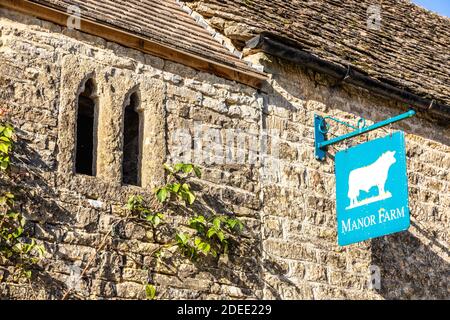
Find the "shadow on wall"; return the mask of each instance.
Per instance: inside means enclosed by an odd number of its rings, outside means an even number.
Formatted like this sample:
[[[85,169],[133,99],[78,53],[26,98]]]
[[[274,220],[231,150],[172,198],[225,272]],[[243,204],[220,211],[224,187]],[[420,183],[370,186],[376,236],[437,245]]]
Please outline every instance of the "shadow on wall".
[[[450,269],[448,244],[422,227],[412,222],[410,230],[392,235],[371,240],[371,263],[378,266],[381,270],[381,288],[378,292],[381,296],[387,299],[450,299]],[[329,86],[316,82],[309,72],[291,65],[268,66],[268,72],[272,69],[274,82],[273,86],[266,88],[270,95],[268,103],[274,107],[290,113],[297,113],[295,119],[301,119],[297,122],[310,130],[310,139],[313,139],[313,113],[318,112],[330,113],[335,112],[353,114],[356,118],[362,116],[374,122],[383,120],[403,112],[395,103],[358,90],[354,88],[344,88],[341,84]],[[394,124],[391,129],[403,130],[408,133],[448,146],[450,141],[443,128],[427,122],[420,116],[411,120]],[[299,103],[294,107],[295,101],[315,101],[322,110],[311,110]],[[271,122],[271,114],[264,114],[263,123],[266,128]],[[328,82],[327,78],[317,77],[324,82]],[[279,274],[282,270],[273,270],[275,274]],[[287,125],[281,129],[287,131]],[[311,144],[311,150],[314,142],[306,142]],[[445,223],[442,218],[441,223]]]
[[[117,297],[119,282],[124,282],[122,274],[127,258],[130,262],[136,255],[123,249],[130,239],[125,233],[125,223],[116,225],[110,236],[111,242],[104,252],[96,254],[87,274],[82,278],[73,267],[84,268],[102,236],[98,220],[103,211],[92,211],[76,198],[76,194],[57,188],[53,173],[56,169],[56,163],[45,159],[37,146],[30,140],[22,139],[27,134],[17,128],[19,138],[16,145],[14,163],[14,181],[11,181],[23,214],[27,218],[30,235],[43,241],[48,256],[34,266],[31,285],[17,283],[7,270],[0,282],[0,298],[59,299],[73,286],[69,299],[82,299],[96,295],[104,298]],[[227,261],[213,259],[187,267],[185,259],[163,259],[165,263],[173,268],[182,265],[184,269],[168,276],[152,267],[148,279],[157,283],[158,297],[174,299],[173,289],[178,288],[181,295],[186,294],[185,298],[198,298],[207,297],[211,292],[210,285],[217,283],[223,288],[216,288],[224,298],[231,297],[243,298],[247,297],[260,298],[262,290],[259,265],[260,247],[259,237],[249,230],[235,255],[230,255]],[[209,212],[213,209],[217,212],[230,213],[229,206],[214,197],[203,196],[195,212]],[[144,261],[140,251],[136,263],[137,268],[146,269],[156,263],[156,259],[150,259],[150,263]],[[194,191],[200,191],[202,186],[192,185]],[[193,293],[183,289],[190,284]],[[194,212],[183,212],[191,217]],[[99,284],[107,286],[98,288]],[[117,247],[122,243],[121,250]]]
[[[149,279],[158,286],[159,293],[159,299],[173,299],[172,286],[188,283],[185,287],[193,290],[187,296],[181,295],[185,299],[205,299],[212,293],[208,283],[220,284],[224,287],[220,293],[223,299],[232,298],[245,298],[262,299],[262,285],[260,277],[260,239],[251,228],[248,228],[239,239],[230,239],[230,247],[233,248],[228,256],[218,257],[208,257],[187,263],[187,259],[177,254],[166,253],[158,259],[152,259],[151,264],[147,266],[150,270]],[[173,206],[172,210],[176,211],[180,216],[191,217],[198,212],[208,215],[217,213],[232,214],[229,206],[218,198],[207,194],[202,194],[192,207]],[[170,235],[178,231],[170,225],[166,225],[157,236],[159,242],[170,241]],[[200,193],[203,187],[196,183],[191,183],[192,190]],[[161,268],[165,270],[164,274],[173,276],[171,280],[165,277],[161,278]]]
[[[381,289],[377,292],[387,299],[448,299],[450,296],[450,264],[434,252],[430,246],[435,240],[421,230],[415,225],[416,229],[431,242],[429,246],[425,244],[409,231],[407,231],[372,240],[372,264],[376,265],[380,268],[381,278]],[[449,252],[448,248],[442,248],[444,255],[448,256]]]
[[[30,284],[22,282],[17,283],[14,274],[14,269],[7,269],[0,284],[3,288],[0,299],[60,299],[67,285],[64,281],[55,277],[52,271],[58,262],[48,257],[54,251],[55,242],[60,241],[62,234],[55,226],[62,223],[67,224],[74,223],[75,219],[71,213],[55,202],[56,194],[51,180],[46,179],[44,175],[54,170],[54,164],[44,161],[38,151],[34,149],[29,141],[19,138],[15,146],[13,171],[13,178],[5,182],[13,190],[19,205],[18,208],[27,220],[25,228],[30,236],[38,238],[43,241],[47,254],[47,258],[42,259],[39,263],[31,267],[32,277]],[[21,137],[25,133],[18,128],[16,133]]]
[[[273,78],[275,85],[270,84],[264,89],[272,96],[271,100],[275,102],[277,107],[293,112],[310,112],[311,119],[307,119],[308,123],[302,123],[306,125],[313,125],[313,119],[312,114],[316,112],[320,114],[322,112],[329,113],[334,110],[355,115],[349,122],[355,122],[361,117],[376,122],[392,117],[407,111],[407,104],[373,94],[362,89],[348,85],[344,82],[310,70],[278,60],[272,65],[264,64],[266,72],[273,73]],[[450,146],[450,139],[447,133],[449,128],[448,124],[440,126],[433,119],[433,123],[424,120],[430,117],[421,111],[414,118],[391,125],[391,129],[402,130]],[[308,110],[304,107],[294,106],[290,101],[313,101],[323,104],[323,110]],[[421,125],[414,125],[420,121]]]

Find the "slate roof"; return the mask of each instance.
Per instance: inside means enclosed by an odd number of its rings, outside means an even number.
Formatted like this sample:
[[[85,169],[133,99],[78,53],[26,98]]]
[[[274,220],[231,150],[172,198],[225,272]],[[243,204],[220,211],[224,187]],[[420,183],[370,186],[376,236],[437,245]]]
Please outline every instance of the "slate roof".
[[[255,71],[248,63],[240,59],[239,53],[222,42],[220,35],[214,36],[215,31],[207,26],[203,19],[198,22],[192,14],[192,10],[174,0],[128,0],[124,1],[110,0],[32,0],[30,1],[65,12],[70,5],[77,5],[81,10],[81,17],[99,23],[104,24],[142,36],[170,48],[176,49],[242,70],[248,70]]]
[[[212,26],[229,38],[241,49],[246,41],[263,32],[287,38],[303,50],[325,60],[337,63],[346,67],[350,66],[376,79],[408,91],[419,96],[450,105],[450,19],[433,13],[415,5],[406,0],[385,0],[381,1],[367,0],[290,0],[185,0],[187,5],[205,17]],[[367,28],[368,8],[374,4],[380,4],[381,26],[380,30],[372,30]]]

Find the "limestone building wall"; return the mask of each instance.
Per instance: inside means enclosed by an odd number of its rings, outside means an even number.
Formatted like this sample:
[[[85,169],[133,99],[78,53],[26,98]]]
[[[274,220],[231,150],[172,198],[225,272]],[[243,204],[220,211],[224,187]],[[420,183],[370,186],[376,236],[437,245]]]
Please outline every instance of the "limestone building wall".
[[[402,122],[389,129],[370,133],[369,138],[386,135],[391,130],[401,129],[407,133],[408,170],[412,226],[407,232],[341,248],[337,246],[334,195],[334,169],[331,157],[324,164],[314,159],[312,120],[314,113],[331,115],[351,121],[356,114],[374,122],[399,113],[403,110],[393,103],[344,85],[336,86],[330,79],[261,54],[250,57],[264,65],[271,78],[261,91],[93,37],[0,8],[0,103],[17,129],[18,143],[15,187],[22,192],[23,212],[29,220],[28,228],[45,246],[48,253],[33,281],[33,290],[29,290],[28,283],[17,283],[11,276],[11,266],[0,266],[0,298],[60,299],[70,285],[74,288],[74,298],[145,298],[144,285],[149,282],[156,285],[159,298],[213,299],[218,298],[318,299],[329,298],[446,298],[449,292],[449,170],[450,164],[449,131],[419,117]],[[212,206],[235,212],[247,225],[245,247],[228,258],[197,265],[181,260],[178,275],[165,265],[154,263],[151,253],[158,245],[148,227],[134,223],[120,223],[126,214],[123,207],[129,195],[140,194],[149,197],[153,188],[164,181],[163,163],[181,160],[199,164],[203,170],[203,177],[194,181],[205,200],[218,199]],[[95,82],[95,100],[98,107],[97,127],[96,177],[74,175],[74,154],[77,98],[88,78]],[[132,92],[138,92],[140,99],[139,111],[143,116],[142,187],[122,186],[123,112]],[[373,264],[381,269],[381,290],[368,289],[369,268]],[[77,281],[77,276],[92,256],[94,261],[83,281]],[[177,224],[181,218],[175,215],[167,222]]]
[[[314,159],[314,134],[313,115],[331,116],[356,125],[359,117],[365,118],[368,125],[388,118],[406,111],[407,106],[374,96],[368,92],[346,86],[321,75],[264,55],[257,55],[251,58],[265,65],[265,71],[272,75],[266,90],[267,94],[263,115],[265,126],[276,129],[280,133],[279,152],[281,172],[276,181],[262,182],[263,197],[262,224],[263,247],[265,256],[275,267],[264,272],[265,279],[272,285],[265,288],[266,297],[287,299],[301,297],[315,299],[328,298],[351,299],[395,299],[448,298],[449,294],[449,199],[450,136],[449,129],[434,125],[420,115],[329,148],[330,155],[323,163]],[[343,247],[337,245],[334,160],[333,156],[337,151],[364,141],[385,136],[400,129],[406,133],[406,145],[411,226],[408,231]],[[380,269],[381,290],[368,290],[368,276],[371,265]],[[348,132],[345,127],[331,123],[334,134],[339,135]]]

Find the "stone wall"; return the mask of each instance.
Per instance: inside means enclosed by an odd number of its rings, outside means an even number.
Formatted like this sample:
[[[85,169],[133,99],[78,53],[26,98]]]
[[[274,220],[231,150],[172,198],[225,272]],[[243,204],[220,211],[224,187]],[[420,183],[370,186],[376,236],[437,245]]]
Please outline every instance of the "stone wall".
[[[259,54],[251,58],[265,65],[265,70],[273,76],[265,89],[267,96],[263,113],[264,125],[269,128],[275,128],[280,132],[279,149],[281,173],[276,183],[262,181],[263,198],[262,225],[264,260],[271,266],[263,273],[267,282],[264,291],[267,298],[288,298],[403,299],[434,298],[444,299],[449,297],[449,227],[450,137],[448,128],[438,127],[423,119],[420,115],[329,148],[329,155],[324,163],[314,160],[313,119],[315,113],[324,116],[330,115],[344,121],[356,124],[359,116],[367,119],[367,125],[383,120],[406,111],[406,106],[374,96],[368,92],[346,86],[314,72]],[[397,130],[403,130],[406,134],[407,159],[411,226],[408,231],[344,247],[337,246],[334,161],[332,157],[338,150],[368,140],[385,136]],[[369,267],[373,265],[378,267],[381,273],[381,290],[368,290]],[[337,135],[347,132],[344,126],[334,125],[332,130]]]
[[[153,265],[152,251],[160,245],[154,242],[151,228],[133,223],[117,223],[125,216],[124,206],[129,195],[139,194],[150,197],[154,187],[165,181],[162,165],[172,153],[170,132],[180,128],[192,128],[195,120],[215,128],[241,126],[244,131],[251,126],[259,127],[258,103],[255,90],[136,51],[127,49],[101,39],[63,29],[56,25],[4,10],[0,13],[0,45],[1,83],[0,104],[7,112],[17,130],[18,142],[16,165],[17,189],[22,191],[23,213],[28,217],[31,232],[43,242],[48,253],[33,281],[35,291],[30,291],[27,284],[14,283],[10,267],[1,268],[0,296],[14,298],[61,298],[69,286],[74,288],[74,298],[145,298],[144,285],[149,282],[157,286],[158,298],[237,298],[262,296],[259,281],[258,253],[247,252],[248,257],[231,257],[226,261],[207,263],[203,272],[194,265],[182,260],[179,274],[163,265]],[[198,188],[216,196],[247,223],[254,235],[248,242],[259,242],[259,210],[257,172],[253,168],[234,165],[234,177],[226,166],[203,170],[203,181],[196,182]],[[77,98],[86,80],[94,79],[96,90],[95,100],[98,106],[96,177],[74,175],[75,134]],[[121,181],[123,133],[123,113],[131,92],[137,91],[141,97],[140,106],[143,117],[142,187],[122,186]],[[246,104],[256,116],[250,122],[242,116],[228,114],[227,108]],[[77,281],[77,276],[93,256],[94,260],[85,281]],[[94,254],[107,234],[106,246]],[[168,217],[168,223],[178,223],[177,218]],[[236,266],[232,259],[239,260]]]
[[[332,80],[260,54],[250,57],[265,66],[272,77],[260,91],[108,42],[103,39],[68,30],[47,22],[0,9],[0,107],[5,108],[17,130],[19,141],[16,163],[16,188],[22,192],[23,213],[28,217],[30,231],[45,244],[48,255],[33,278],[33,290],[25,283],[17,283],[11,276],[11,266],[0,267],[0,298],[60,299],[69,286],[74,288],[72,298],[145,298],[144,285],[149,282],[155,284],[160,299],[269,298],[295,299],[352,298],[443,298],[449,295],[449,169],[450,165],[449,132],[419,117],[402,122],[391,128],[370,133],[369,138],[382,136],[391,130],[401,129],[407,133],[408,169],[412,223],[409,231],[342,248],[337,246],[334,195],[334,168],[332,158],[322,164],[314,159],[312,118],[314,113],[326,114],[349,120],[358,115],[374,122],[402,112],[394,103],[373,97],[369,93],[344,86],[334,86]],[[123,207],[129,195],[140,194],[149,197],[153,187],[165,181],[161,163],[186,159],[202,166],[203,177],[193,181],[202,199],[217,209],[235,212],[247,225],[246,239],[239,251],[217,261],[209,261],[199,265],[180,260],[178,272],[164,264],[156,264],[150,253],[158,246],[150,228],[139,224],[121,222],[126,213]],[[88,78],[95,81],[98,108],[97,129],[96,177],[73,175],[77,96]],[[123,112],[131,93],[138,91],[141,98],[140,111],[143,115],[142,187],[121,186]],[[381,270],[381,291],[368,289],[369,265],[378,265]],[[93,263],[83,281],[76,277],[93,256]],[[182,217],[173,215],[167,222],[177,225]]]

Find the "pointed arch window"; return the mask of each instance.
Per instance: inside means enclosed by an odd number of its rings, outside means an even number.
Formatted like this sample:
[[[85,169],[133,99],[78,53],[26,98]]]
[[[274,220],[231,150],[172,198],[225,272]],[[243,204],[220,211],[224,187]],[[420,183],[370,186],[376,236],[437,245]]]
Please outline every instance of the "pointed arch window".
[[[135,92],[130,95],[129,101],[125,107],[124,114],[123,146],[122,178],[122,183],[128,185],[133,185],[140,186],[141,182],[141,164],[142,142],[142,113],[139,111],[140,101],[138,93]]]
[[[78,99],[77,121],[76,132],[76,148],[75,173],[82,174],[93,176],[95,176],[96,161],[97,133],[96,135],[97,107],[95,99],[95,85],[93,79],[88,79],[85,84],[83,91],[79,94]]]

